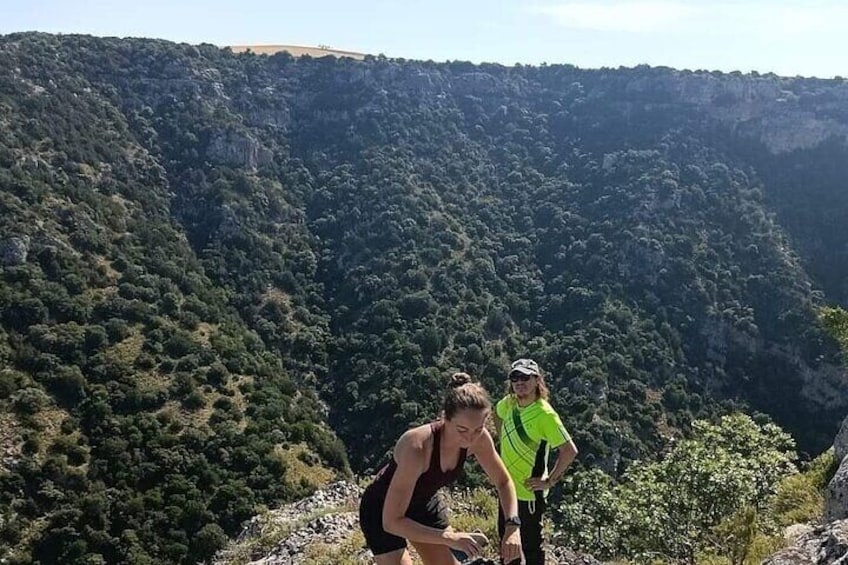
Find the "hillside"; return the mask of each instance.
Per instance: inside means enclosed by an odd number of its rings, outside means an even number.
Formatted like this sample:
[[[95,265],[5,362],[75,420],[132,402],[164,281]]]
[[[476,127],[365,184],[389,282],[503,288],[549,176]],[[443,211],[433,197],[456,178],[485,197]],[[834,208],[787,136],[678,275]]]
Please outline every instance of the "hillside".
[[[366,54],[351,51],[341,50],[321,46],[317,47],[289,45],[281,44],[264,44],[262,45],[236,45],[228,46],[233,53],[241,53],[249,51],[256,54],[263,55],[271,55],[283,52],[286,52],[295,57],[300,57],[306,55],[317,58],[325,56],[342,57],[346,57],[358,60],[363,60]]]
[[[818,308],[847,302],[848,231],[839,229],[848,213],[846,82],[654,69],[583,70],[568,66],[530,67],[323,57],[270,56],[155,41],[21,34],[0,37],[0,133],[0,399],[3,424],[2,541],[20,560],[76,562],[97,554],[107,562],[188,562],[215,551],[258,506],[293,500],[350,469],[365,473],[379,463],[401,429],[436,416],[446,373],[462,368],[499,393],[509,358],[532,354],[550,374],[553,397],[581,449],[580,465],[620,474],[632,461],[653,455],[694,420],[738,410],[766,415],[790,432],[808,455],[826,449],[848,407],[848,379],[835,342],[819,326]]]

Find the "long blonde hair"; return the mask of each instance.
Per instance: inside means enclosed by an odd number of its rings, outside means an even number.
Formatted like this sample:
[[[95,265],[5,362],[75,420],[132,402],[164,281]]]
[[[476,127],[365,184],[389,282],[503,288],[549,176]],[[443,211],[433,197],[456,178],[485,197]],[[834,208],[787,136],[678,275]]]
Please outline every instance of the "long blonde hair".
[[[542,398],[540,399],[549,400],[550,392],[545,382],[544,376],[540,370],[534,377],[536,378],[536,393],[537,399]],[[507,378],[506,386],[508,395],[515,395],[512,385],[512,382]]]

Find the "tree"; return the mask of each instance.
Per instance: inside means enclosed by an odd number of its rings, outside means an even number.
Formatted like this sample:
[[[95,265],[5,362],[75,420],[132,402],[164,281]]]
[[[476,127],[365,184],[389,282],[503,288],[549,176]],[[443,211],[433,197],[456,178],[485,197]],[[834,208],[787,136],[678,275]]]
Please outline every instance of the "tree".
[[[618,497],[613,480],[610,476],[597,468],[569,475],[563,483],[564,496],[567,501],[557,509],[557,524],[564,533],[563,541],[566,546],[582,548],[597,558],[613,558],[621,552],[622,505]]]
[[[694,421],[692,438],[673,443],[662,460],[634,463],[616,486],[597,469],[576,473],[566,481],[566,491],[573,494],[573,499],[560,507],[559,518],[564,526],[566,539],[576,547],[605,556],[612,556],[619,552],[628,558],[674,560],[694,563],[698,554],[719,543],[715,528],[724,522],[736,538],[722,537],[721,549],[733,548],[736,556],[743,552],[752,535],[739,536],[741,525],[754,523],[758,508],[764,508],[782,480],[797,471],[791,462],[794,457],[792,439],[771,423],[758,424],[746,415],[737,413],[722,417],[719,422]]]
[[[848,357],[848,311],[840,307],[824,307],[819,310],[819,318],[830,335],[834,337],[840,345]]]
[[[691,440],[679,442],[661,463],[638,464],[626,473],[620,495],[625,511],[624,528],[625,544],[633,556],[640,558],[678,559],[693,564],[698,552],[705,546],[710,528],[753,498],[755,479],[740,458],[725,450]]]
[[[221,527],[216,524],[205,524],[197,533],[192,541],[191,547],[193,557],[200,561],[206,562],[211,559],[213,555],[227,543],[228,539],[226,534]]]

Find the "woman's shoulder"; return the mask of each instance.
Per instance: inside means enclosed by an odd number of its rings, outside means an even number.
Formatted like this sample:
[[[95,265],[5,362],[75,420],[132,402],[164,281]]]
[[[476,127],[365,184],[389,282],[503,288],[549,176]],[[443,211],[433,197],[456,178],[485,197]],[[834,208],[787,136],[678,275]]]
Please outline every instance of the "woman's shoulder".
[[[402,434],[400,439],[403,440],[415,442],[425,442],[433,437],[433,423],[427,423],[409,429]]]
[[[548,400],[540,397],[537,401],[537,405],[541,411],[549,415],[558,416],[558,413]]]
[[[423,458],[429,448],[433,432],[430,424],[426,424],[409,429],[403,433],[398,440],[395,449],[396,460],[401,454],[405,457],[415,458]]]
[[[512,408],[511,407],[515,404],[515,400],[513,394],[507,394],[499,400],[496,404],[496,413],[500,415],[503,410]]]

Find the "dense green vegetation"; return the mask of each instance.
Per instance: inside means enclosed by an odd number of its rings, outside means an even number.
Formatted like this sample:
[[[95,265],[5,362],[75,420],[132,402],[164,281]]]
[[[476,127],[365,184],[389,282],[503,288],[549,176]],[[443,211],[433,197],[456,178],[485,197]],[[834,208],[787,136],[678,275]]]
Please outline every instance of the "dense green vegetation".
[[[23,76],[3,73],[0,103],[3,126],[0,174],[3,238],[28,241],[26,261],[8,260],[3,268],[0,295],[2,330],[0,384],[5,445],[11,445],[11,460],[2,468],[2,553],[17,563],[92,563],[195,562],[210,556],[261,504],[300,497],[313,486],[306,474],[289,472],[304,463],[292,455],[301,442],[312,446],[302,457],[306,463],[348,470],[344,450],[325,424],[324,408],[310,388],[298,388],[281,359],[239,315],[238,302],[214,282],[172,215],[167,171],[136,142],[124,115],[94,95],[86,96],[80,78],[67,67],[50,68],[49,54],[33,47],[34,61],[16,61],[3,49],[3,69],[22,67],[55,85],[41,96]]]
[[[800,522],[820,520],[823,508],[823,492],[838,463],[830,449],[799,472],[793,462],[797,457],[792,439],[773,424],[755,422],[745,415],[734,414],[723,417],[718,425],[696,420],[691,438],[670,445],[659,461],[645,461],[634,464],[618,483],[597,468],[568,476],[565,482],[568,501],[559,507],[557,521],[562,542],[600,558],[626,558],[642,562],[722,563],[731,564],[758,563],[785,543],[784,528]]]
[[[729,94],[704,107],[687,100],[676,83],[779,85],[815,108],[821,92],[839,92],[829,81],[730,76],[646,68],[589,71],[563,66],[535,68],[369,59],[365,61],[236,55],[208,45],[26,34],[0,37],[0,128],[0,415],[7,456],[0,468],[0,546],[17,562],[195,562],[211,554],[258,506],[299,497],[330,469],[366,471],[377,465],[403,428],[436,416],[446,374],[460,368],[479,376],[497,394],[510,357],[532,354],[547,369],[554,399],[581,449],[579,465],[633,478],[673,438],[702,432],[689,423],[739,410],[768,414],[811,455],[826,449],[848,407],[845,377],[836,343],[824,330],[816,308],[843,301],[837,247],[848,235],[835,228],[847,148],[837,141],[779,156],[716,116],[735,101]],[[824,161],[831,167],[821,181],[803,174]]]
[[[837,341],[843,350],[843,354],[848,355],[848,311],[840,307],[824,307],[819,312],[820,318],[824,327]]]
[[[786,544],[785,528],[794,524],[820,522],[824,511],[824,492],[840,463],[832,448],[798,468],[794,442],[789,435],[769,422],[758,423],[739,413],[723,417],[718,424],[696,420],[689,440],[669,443],[659,461],[637,461],[618,481],[598,469],[583,470],[567,477],[564,486],[564,502],[556,508],[557,535],[561,543],[601,558],[627,559],[642,562],[675,562],[741,565],[760,562]],[[844,353],[848,351],[848,312],[839,307],[825,307],[819,312],[823,325],[840,344]]]

